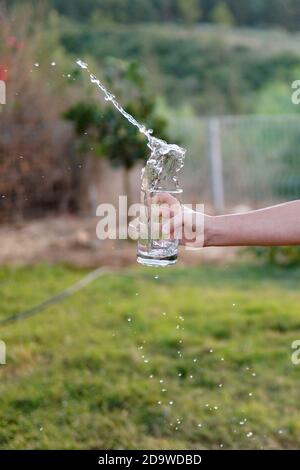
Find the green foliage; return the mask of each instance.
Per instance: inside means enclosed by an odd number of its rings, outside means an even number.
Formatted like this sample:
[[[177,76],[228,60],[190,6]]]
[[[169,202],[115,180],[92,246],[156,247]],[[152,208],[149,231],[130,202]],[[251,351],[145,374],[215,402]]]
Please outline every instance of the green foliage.
[[[132,125],[109,103],[105,106],[98,105],[93,101],[77,103],[66,112],[64,118],[74,122],[75,129],[80,141],[80,150],[84,154],[93,152],[95,156],[108,158],[112,166],[124,168],[124,190],[131,205],[131,197],[129,172],[138,161],[145,161],[149,153],[146,137],[136,127]],[[127,62],[118,59],[110,58],[106,61],[105,76],[109,90],[115,90],[117,98],[128,113],[148,128],[153,130],[155,136],[165,139],[166,122],[164,118],[157,115],[155,99],[148,93],[145,76],[141,67],[135,61]]]
[[[232,12],[235,24],[264,25],[267,12],[264,1],[257,0],[250,2],[213,0],[198,2],[194,0],[181,0],[161,2],[157,0],[136,1],[118,0],[96,0],[67,2],[53,0],[53,4],[62,15],[52,13],[48,18],[56,18],[54,24],[47,18],[45,31],[54,32],[71,55],[87,56],[92,53],[93,58],[104,66],[108,56],[116,57],[122,60],[144,64],[151,75],[151,90],[157,95],[164,95],[173,107],[189,104],[201,115],[230,114],[257,112],[263,92],[274,82],[290,86],[291,81],[298,77],[299,52],[296,45],[299,37],[274,31],[269,33],[256,30],[239,30],[215,26],[191,28],[182,26],[186,21],[194,23],[202,10],[202,20],[207,21],[217,12],[218,21],[228,23],[228,12]],[[147,16],[147,23],[154,22],[169,21],[164,25],[145,24],[137,25],[141,21],[146,21]],[[286,108],[282,95],[280,102]],[[122,24],[117,25],[112,22],[117,21]]]
[[[182,20],[189,24],[195,23],[196,22],[200,20],[202,12],[201,13],[201,8],[198,0],[177,0],[177,5],[179,16],[182,17]]]
[[[286,247],[273,247],[269,248],[265,247],[260,247],[250,248],[249,251],[253,252],[258,258],[266,263],[274,266],[275,265],[291,266],[300,265],[300,246],[288,246]]]
[[[291,86],[289,82],[274,81],[266,84],[260,91],[258,97],[256,101],[256,107],[254,111],[258,114],[292,114],[296,112],[300,112],[300,107],[293,105],[290,98],[291,92]]]
[[[298,121],[295,121],[295,127],[287,129],[286,134],[286,138],[278,145],[273,145],[275,144],[268,140],[267,145],[274,147],[277,153],[278,177],[274,179],[273,186],[274,194],[282,200],[289,199],[291,200],[300,198],[300,169],[299,146],[300,142],[299,135]],[[291,91],[291,80],[284,81],[275,81],[267,83],[258,94],[256,101],[257,104],[254,111],[259,114],[296,114],[300,112],[300,107],[293,104],[290,99]],[[290,255],[288,250],[284,250],[288,259],[294,260],[294,250],[292,249]],[[294,76],[298,76],[299,71],[295,68]],[[276,140],[276,135],[272,137]],[[279,249],[279,254],[283,251]]]
[[[273,82],[284,83],[287,88],[294,79],[298,77],[299,52],[295,48],[294,36],[271,33],[260,34],[243,31],[236,32],[232,29],[206,28],[189,29],[167,26],[135,26],[118,28],[107,25],[100,28],[90,29],[83,27],[65,31],[62,36],[63,43],[71,53],[85,56],[92,50],[95,58],[101,63],[105,62],[107,56],[117,57],[123,60],[134,60],[145,65],[151,76],[151,89],[158,95],[164,95],[172,107],[191,104],[196,112],[202,115],[221,114],[243,114],[255,111],[261,99],[260,91]],[[286,101],[290,103],[290,89]]]
[[[132,168],[137,161],[146,159],[148,150],[147,149],[145,136],[140,133],[137,128],[128,123],[124,117],[116,111],[113,105],[101,106],[93,102],[81,102],[76,104],[65,113],[65,118],[74,122],[76,132],[86,144],[84,148],[91,147],[95,148],[96,155],[107,157],[114,166],[121,166],[128,170]],[[166,122],[155,114],[155,101],[147,91],[145,78],[143,71],[136,62],[127,62],[110,58],[107,62],[105,73],[106,81],[111,88],[117,90],[118,99],[124,106],[126,111],[142,123],[152,128],[155,134],[161,137],[165,137]]]
[[[64,117],[68,120],[73,121],[75,126],[75,130],[78,135],[82,136],[91,128],[98,125],[99,121],[101,118],[101,112],[97,104],[95,103],[79,102],[71,108],[66,112],[64,113]]]
[[[234,18],[229,7],[224,1],[220,1],[220,2],[216,4],[212,12],[211,17],[213,23],[220,24],[228,26],[232,26],[234,23]]]
[[[197,21],[200,15],[204,22],[217,21],[229,20],[239,25],[255,26],[270,25],[278,26],[292,30],[299,29],[300,8],[298,0],[222,0],[220,12],[215,16],[213,12],[219,10],[220,0],[84,0],[48,0],[49,5],[55,8],[62,14],[80,22],[87,21],[96,16],[101,21],[113,21],[121,23],[162,22],[166,21],[191,23]],[[20,0],[9,0],[9,5],[16,3]],[[36,4],[36,0],[30,2]]]
[[[218,267],[204,266],[197,268],[175,268],[169,271],[135,269],[129,272],[105,275],[75,295],[35,316],[1,329],[1,339],[7,343],[7,366],[0,366],[0,445],[2,449],[121,449],[172,449],[226,448],[237,449],[300,448],[298,410],[299,404],[299,368],[291,364],[291,344],[299,334],[299,270],[253,267]],[[60,291],[82,277],[86,272],[60,266],[42,266],[0,269],[2,318],[22,310]]]

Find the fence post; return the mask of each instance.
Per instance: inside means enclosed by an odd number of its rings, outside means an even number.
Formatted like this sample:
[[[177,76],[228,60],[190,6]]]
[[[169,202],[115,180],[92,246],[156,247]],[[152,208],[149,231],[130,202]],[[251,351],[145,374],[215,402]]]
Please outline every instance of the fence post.
[[[220,122],[218,118],[211,118],[208,123],[209,147],[209,158],[210,162],[211,174],[212,196],[214,209],[217,214],[223,213],[225,204],[224,197],[223,170],[222,159],[221,139],[220,126]]]
[[[5,105],[6,103],[6,83],[2,80],[0,80],[0,105]]]

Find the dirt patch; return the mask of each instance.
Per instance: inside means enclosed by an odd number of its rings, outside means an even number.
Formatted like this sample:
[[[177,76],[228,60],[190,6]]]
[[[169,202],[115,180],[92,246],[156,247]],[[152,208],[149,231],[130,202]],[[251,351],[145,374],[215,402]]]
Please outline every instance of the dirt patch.
[[[117,266],[118,267],[127,266],[136,262],[136,242],[108,240],[102,241],[96,238],[96,226],[99,219],[77,217],[69,215],[63,215],[11,225],[4,225],[0,227],[0,263],[21,265],[45,262],[54,263],[65,263],[80,267]],[[235,259],[237,250],[233,248],[208,248],[195,252],[187,251],[181,247],[180,254],[181,263],[189,265],[197,265],[204,262],[219,263],[228,263]]]

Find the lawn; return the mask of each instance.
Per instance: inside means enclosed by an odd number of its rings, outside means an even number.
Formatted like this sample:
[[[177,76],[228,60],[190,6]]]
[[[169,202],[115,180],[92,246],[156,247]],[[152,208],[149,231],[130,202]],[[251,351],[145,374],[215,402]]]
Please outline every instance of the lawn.
[[[83,449],[124,448],[132,449],[279,448],[300,448],[300,415],[299,388],[300,368],[291,363],[291,343],[300,337],[300,270],[240,266],[227,267],[173,268],[161,270],[135,268],[122,273],[105,275],[75,295],[30,318],[0,328],[0,339],[7,343],[7,365],[0,366],[0,448],[5,449],[29,449],[76,448]],[[86,273],[69,267],[41,265],[31,268],[0,268],[1,317],[9,316],[45,299],[81,278]]]

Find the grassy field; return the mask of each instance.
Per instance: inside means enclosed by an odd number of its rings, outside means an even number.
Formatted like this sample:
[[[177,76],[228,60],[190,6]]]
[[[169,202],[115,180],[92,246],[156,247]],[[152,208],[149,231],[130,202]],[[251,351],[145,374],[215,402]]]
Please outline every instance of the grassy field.
[[[291,342],[300,338],[300,271],[237,266],[226,268],[203,267],[190,269],[178,268],[161,271],[136,269],[118,274],[110,274],[99,279],[76,295],[34,317],[0,328],[0,338],[7,343],[7,365],[0,366],[0,445],[2,449],[99,448],[189,448],[300,448],[299,389],[300,368],[291,364]],[[84,272],[65,267],[44,265],[27,268],[0,268],[1,317],[5,317],[28,307],[63,289],[82,276]]]

